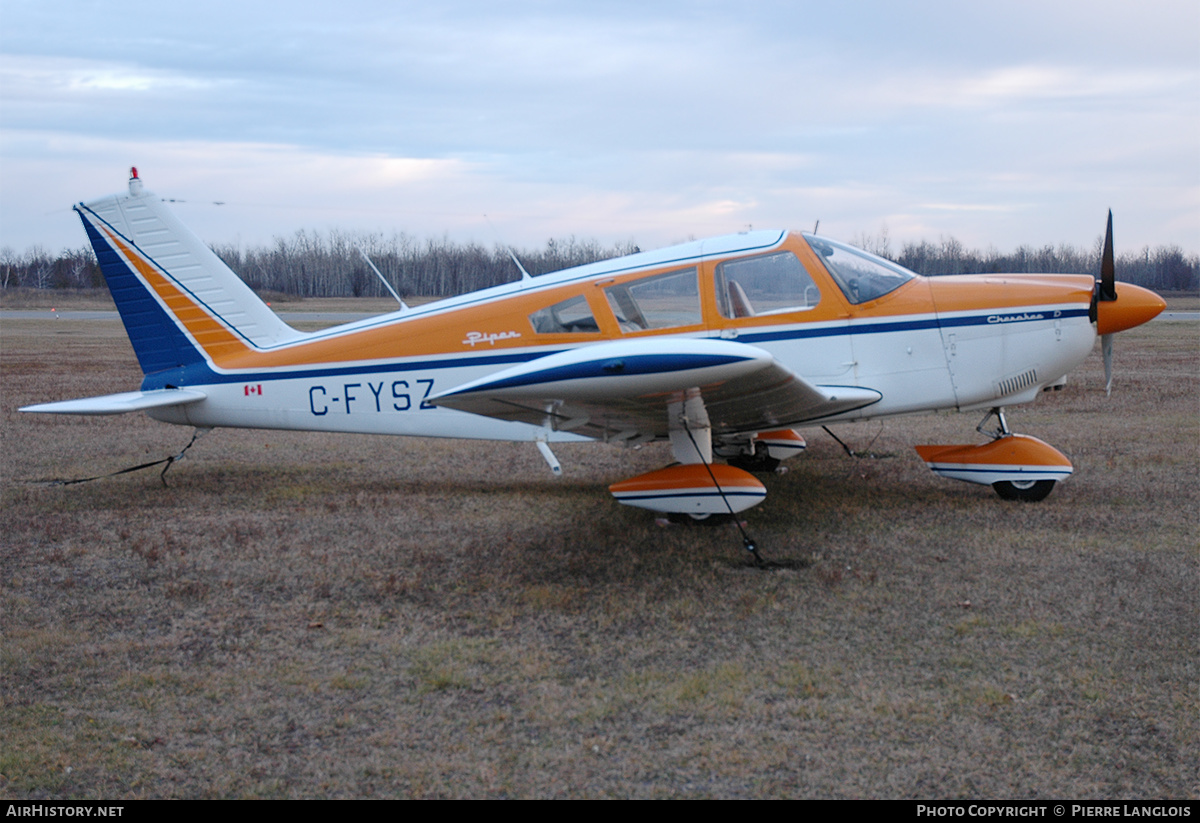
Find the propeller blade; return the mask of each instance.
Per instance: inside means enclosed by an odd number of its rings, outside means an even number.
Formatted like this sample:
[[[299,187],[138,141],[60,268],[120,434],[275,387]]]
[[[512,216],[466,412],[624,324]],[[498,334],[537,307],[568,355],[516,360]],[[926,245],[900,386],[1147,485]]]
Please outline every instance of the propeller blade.
[[[1111,208],[1108,213],[1107,224],[1101,267],[1101,276],[1099,282],[1099,301],[1114,301],[1118,298],[1115,286],[1115,265],[1113,245],[1112,218]]]
[[[1105,334],[1101,336],[1101,344],[1106,384],[1106,395],[1111,396],[1111,391],[1113,376],[1113,334]]]

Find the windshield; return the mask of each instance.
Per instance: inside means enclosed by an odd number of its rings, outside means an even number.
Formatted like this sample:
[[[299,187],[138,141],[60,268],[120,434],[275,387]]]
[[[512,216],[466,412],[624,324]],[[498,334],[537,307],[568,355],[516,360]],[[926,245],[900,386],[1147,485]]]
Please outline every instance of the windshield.
[[[852,304],[864,303],[881,297],[893,291],[916,276],[913,272],[884,259],[836,241],[804,233],[805,239],[820,258],[840,289]]]

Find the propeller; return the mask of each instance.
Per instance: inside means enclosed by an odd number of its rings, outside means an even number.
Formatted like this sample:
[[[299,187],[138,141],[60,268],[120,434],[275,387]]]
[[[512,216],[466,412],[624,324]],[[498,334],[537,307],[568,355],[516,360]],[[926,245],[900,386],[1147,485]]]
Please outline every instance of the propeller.
[[[1106,395],[1111,397],[1111,389],[1113,377],[1113,334],[1106,334],[1101,336],[1101,344],[1106,384]]]
[[[1114,302],[1118,299],[1115,281],[1115,259],[1113,246],[1112,213],[1110,208],[1108,212],[1106,231],[1102,256],[1100,277],[1096,281],[1089,310],[1089,319],[1093,322],[1097,322],[1099,315],[1099,302]],[[1106,383],[1106,395],[1111,395],[1111,390],[1113,375],[1113,333],[1101,334],[1101,344]]]
[[[1099,301],[1117,301],[1117,294],[1115,284],[1115,265],[1113,244],[1112,213],[1110,208],[1108,213],[1105,239],[1101,264],[1101,275],[1098,282],[1099,288]]]

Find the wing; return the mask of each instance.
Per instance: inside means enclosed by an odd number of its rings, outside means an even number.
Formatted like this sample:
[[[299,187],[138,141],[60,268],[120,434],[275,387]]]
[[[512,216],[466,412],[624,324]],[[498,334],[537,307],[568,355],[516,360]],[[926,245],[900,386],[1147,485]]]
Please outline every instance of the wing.
[[[814,386],[787,369],[766,350],[732,341],[683,338],[645,338],[586,346],[530,361],[428,398],[433,404],[505,420],[512,420],[601,439],[651,439],[669,436],[668,405],[699,392],[715,435],[780,428],[827,417],[877,402],[882,394],[866,388]]]
[[[51,413],[89,415],[112,415],[161,407],[190,404],[205,399],[206,395],[200,391],[185,389],[163,389],[159,390],[130,392],[65,401],[34,405],[21,408],[21,412]]]

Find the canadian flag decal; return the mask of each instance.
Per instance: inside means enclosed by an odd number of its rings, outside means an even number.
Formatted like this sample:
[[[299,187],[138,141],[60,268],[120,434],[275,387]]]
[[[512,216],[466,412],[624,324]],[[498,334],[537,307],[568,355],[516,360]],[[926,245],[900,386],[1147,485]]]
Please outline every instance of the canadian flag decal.
[[[256,395],[261,396],[263,392],[261,384],[257,384],[253,385],[244,385],[244,396]]]

